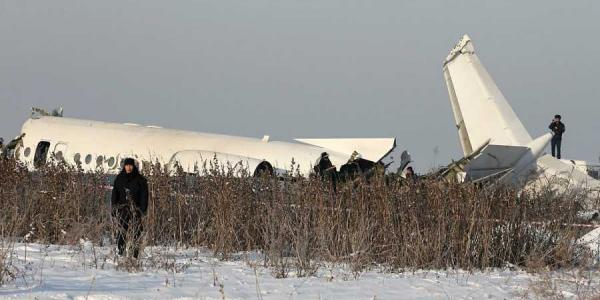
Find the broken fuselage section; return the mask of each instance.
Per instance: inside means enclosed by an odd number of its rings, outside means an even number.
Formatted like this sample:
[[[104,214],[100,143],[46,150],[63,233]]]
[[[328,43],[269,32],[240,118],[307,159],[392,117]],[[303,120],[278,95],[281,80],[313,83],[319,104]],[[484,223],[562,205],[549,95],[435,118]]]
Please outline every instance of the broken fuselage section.
[[[254,175],[266,172],[270,174],[279,175],[291,171],[306,176],[315,171],[313,168],[318,165],[323,152],[327,154],[337,173],[347,165],[361,164],[360,172],[368,171],[397,146],[394,138],[336,139],[299,139],[295,142],[270,141],[268,137],[260,139],[162,128],[158,126],[146,126],[130,123],[124,124],[69,118],[56,115],[42,114],[35,114],[22,125],[22,135],[14,151],[14,157],[26,164],[31,170],[51,161],[60,161],[77,167],[85,171],[97,171],[113,174],[118,173],[124,159],[128,157],[134,158],[141,167],[145,163],[158,163],[172,170],[179,169],[187,173],[201,173],[217,164],[240,176],[244,172]]]

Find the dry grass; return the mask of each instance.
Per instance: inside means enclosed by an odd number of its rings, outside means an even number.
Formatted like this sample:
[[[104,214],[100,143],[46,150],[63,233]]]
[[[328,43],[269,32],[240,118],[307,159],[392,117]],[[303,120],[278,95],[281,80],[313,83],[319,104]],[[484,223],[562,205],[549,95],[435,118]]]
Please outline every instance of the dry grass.
[[[580,222],[577,218],[583,198],[571,193],[556,194],[549,190],[520,194],[505,186],[482,188],[469,184],[451,184],[431,179],[409,183],[380,176],[346,183],[338,183],[335,190],[327,183],[315,178],[305,178],[292,174],[279,179],[267,177],[253,178],[246,172],[234,174],[233,168],[210,161],[200,174],[169,173],[158,164],[145,166],[144,172],[149,180],[151,196],[148,212],[144,219],[144,243],[150,245],[207,247],[226,260],[239,251],[257,250],[264,254],[264,263],[272,269],[275,276],[285,278],[292,269],[300,276],[313,275],[320,265],[328,263],[349,265],[356,276],[374,265],[382,266],[388,270],[461,268],[469,270],[512,265],[527,267],[533,270],[574,266],[582,262],[574,242],[584,229],[565,225]],[[82,238],[99,245],[113,235],[114,226],[110,218],[109,177],[102,174],[86,174],[64,165],[47,166],[37,172],[29,172],[15,160],[0,160],[0,228],[3,241],[34,241],[42,243],[75,244]],[[0,255],[0,283],[7,275],[6,260]]]

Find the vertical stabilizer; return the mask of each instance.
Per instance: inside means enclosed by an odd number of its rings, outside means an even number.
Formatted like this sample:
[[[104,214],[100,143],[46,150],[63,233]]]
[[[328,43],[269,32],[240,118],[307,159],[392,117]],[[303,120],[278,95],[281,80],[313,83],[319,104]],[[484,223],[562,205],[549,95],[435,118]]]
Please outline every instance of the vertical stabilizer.
[[[452,50],[444,62],[443,71],[457,127],[462,148],[465,155],[471,154],[474,148],[478,147],[490,139],[490,144],[514,146],[524,146],[533,140],[518,118],[493,80],[479,60],[475,53],[475,49],[469,37],[466,34]]]
[[[466,129],[463,117],[461,112],[460,105],[456,96],[453,85],[448,72],[444,69],[444,76],[448,90],[449,95],[454,117],[456,122],[455,124],[458,131],[460,141],[464,156],[467,156],[473,153],[473,147],[471,144],[468,133]]]

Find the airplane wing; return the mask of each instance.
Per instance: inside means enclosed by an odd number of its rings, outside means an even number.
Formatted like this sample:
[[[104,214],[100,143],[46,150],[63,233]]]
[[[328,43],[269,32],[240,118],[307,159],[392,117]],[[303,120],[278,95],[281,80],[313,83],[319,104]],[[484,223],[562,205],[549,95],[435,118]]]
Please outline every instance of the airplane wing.
[[[474,47],[469,37],[465,34],[461,40],[448,55],[443,66],[443,71],[463,151],[465,156],[471,154],[475,148],[483,144],[491,138],[491,144],[520,146],[528,144],[532,139],[528,132],[520,121],[495,83],[476,55]]]
[[[297,141],[302,143],[324,148],[333,151],[349,155],[350,156],[355,151],[359,153],[362,157],[364,159],[377,162],[385,156],[396,147],[396,143],[395,138],[340,138],[338,139],[294,139]]]

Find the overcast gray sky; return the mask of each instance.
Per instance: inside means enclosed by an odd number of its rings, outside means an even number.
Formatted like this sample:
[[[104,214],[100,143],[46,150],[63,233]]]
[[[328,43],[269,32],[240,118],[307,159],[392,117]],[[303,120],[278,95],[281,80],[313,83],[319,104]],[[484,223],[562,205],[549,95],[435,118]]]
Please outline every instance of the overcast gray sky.
[[[49,108],[64,106],[66,116],[109,121],[142,123],[182,129],[259,137],[267,133],[274,139],[288,140],[295,137],[397,137],[399,146],[410,151],[419,170],[429,169],[434,161],[434,147],[439,146],[438,165],[462,156],[441,71],[441,62],[462,35],[467,32],[473,40],[480,58],[532,135],[542,135],[554,113],[561,113],[568,128],[563,140],[564,156],[597,162],[600,151],[600,5],[594,1],[354,1],[347,0],[295,1],[14,1],[0,0],[0,135],[6,138],[17,135],[32,106]]]

